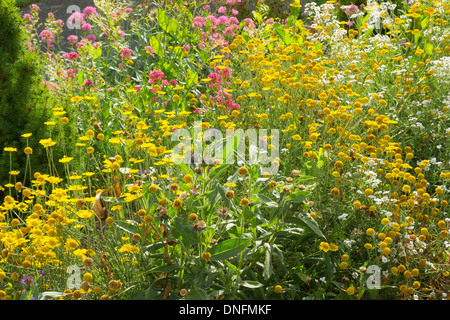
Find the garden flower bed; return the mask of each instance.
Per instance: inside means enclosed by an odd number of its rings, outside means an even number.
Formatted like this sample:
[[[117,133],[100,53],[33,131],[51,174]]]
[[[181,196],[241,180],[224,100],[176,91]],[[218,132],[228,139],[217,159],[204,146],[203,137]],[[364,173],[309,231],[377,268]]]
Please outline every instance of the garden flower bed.
[[[302,7],[299,1],[282,1],[288,10],[273,10],[275,1],[259,1],[248,17],[239,17],[240,0],[215,1],[213,12],[209,2],[172,0],[142,1],[132,7],[124,1],[102,0],[73,14],[67,22],[48,18],[42,31],[37,32],[38,5],[22,18],[27,49],[38,54],[44,65],[40,75],[55,101],[48,119],[35,130],[48,129],[49,135],[35,142],[35,131],[23,132],[20,138],[27,148],[18,149],[13,142],[2,149],[3,154],[24,157],[24,167],[8,171],[0,208],[0,299],[150,299],[261,300],[448,299],[450,287],[449,252],[450,122],[449,118],[450,2],[443,0],[348,3],[343,1],[311,2]],[[36,151],[27,144],[34,141],[47,157],[47,171],[37,172],[30,163]],[[71,50],[61,51],[57,39],[68,23],[79,26],[79,35],[61,39]],[[305,22],[299,18],[303,9],[308,17]]]

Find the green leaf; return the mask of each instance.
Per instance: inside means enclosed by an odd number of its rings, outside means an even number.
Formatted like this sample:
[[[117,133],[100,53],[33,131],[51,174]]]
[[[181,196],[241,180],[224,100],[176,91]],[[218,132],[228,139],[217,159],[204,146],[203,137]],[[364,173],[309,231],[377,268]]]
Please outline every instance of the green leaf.
[[[195,287],[190,290],[188,295],[186,296],[186,300],[209,300],[209,298],[205,290]]]
[[[49,291],[45,291],[47,292],[43,292],[41,296],[41,301],[42,299],[55,298],[59,298],[68,295],[68,292],[67,294],[63,292]]]
[[[317,235],[322,238],[326,239],[326,238],[320,229],[317,223],[301,217],[300,219]]]
[[[319,160],[317,163],[317,166],[319,169],[323,167],[324,163],[324,161],[323,160]]]
[[[432,44],[431,43],[427,43],[426,45],[425,43],[424,49],[427,54],[431,56],[433,52],[433,48],[434,48]]]
[[[217,167],[218,168],[213,169],[209,175],[210,179],[213,179],[226,169],[227,169],[229,165],[227,164],[223,164]]]
[[[421,32],[417,33],[414,38],[415,40],[415,45],[416,47],[421,37],[423,37],[422,30]]]
[[[157,36],[152,36],[149,40],[150,45],[152,48],[156,55],[160,56],[160,57],[164,55],[164,52],[160,45],[160,43],[156,37]]]
[[[142,247],[142,251],[145,252],[152,252],[157,250],[163,247],[164,247],[164,243],[160,242],[161,243],[156,243],[152,244]]]
[[[207,198],[212,205],[214,205],[216,203],[216,199],[218,196],[218,192],[219,194],[218,188],[214,188],[214,190],[213,190],[207,194]]]
[[[158,24],[163,30],[167,31],[168,25],[169,22],[167,17],[165,11],[161,9],[158,9],[157,14],[157,18]]]
[[[196,72],[191,71],[193,70],[188,69],[188,78],[186,82],[186,86],[188,90],[190,88],[194,85],[198,84],[198,73]]]
[[[364,36],[362,38],[363,40],[367,39],[372,35],[374,28],[368,28],[366,32],[365,30]]]
[[[424,30],[427,26],[429,21],[429,18],[427,17],[420,22],[422,30],[423,28]]]
[[[91,48],[90,52],[92,56],[93,60],[97,60],[102,54],[102,50],[100,46],[99,46],[95,48]]]
[[[182,238],[183,242],[186,244],[195,244],[199,243],[199,240],[196,233],[195,233],[190,225],[186,225],[181,222],[179,218],[175,218],[172,227],[172,232],[175,237],[179,239]]]
[[[214,246],[207,251],[211,254],[210,261],[215,261],[224,260],[229,258],[235,256],[247,248],[251,244],[251,239],[233,238],[234,239],[229,239],[221,242]]]
[[[274,28],[276,32],[280,37],[281,41],[282,39],[283,44],[288,45],[292,44],[292,38],[290,34],[284,30],[284,28],[281,24],[277,23],[275,23],[274,26]]]
[[[187,165],[183,163],[181,163],[177,165],[185,174],[189,174],[193,176],[195,175],[194,171]]]
[[[239,284],[244,287],[252,289],[256,289],[261,287],[263,286],[260,282],[256,281],[246,280],[248,281],[241,281]]]
[[[309,191],[304,190],[300,190],[295,192],[294,192],[286,197],[285,200],[295,202],[293,203],[297,203],[301,202],[306,199],[306,198],[309,194]]]
[[[120,228],[125,231],[132,234],[139,233],[142,231],[140,227],[138,226],[136,222],[132,221],[123,221],[120,220],[115,222],[115,224],[119,226],[119,228]]]
[[[78,84],[81,86],[83,86],[84,80],[84,71],[80,71],[79,73],[78,71],[77,81],[78,79]]]
[[[263,276],[265,280],[269,279],[273,272],[272,259],[272,248],[271,244],[267,243],[265,243],[264,246],[265,256],[264,265]]]
[[[326,277],[328,281],[331,281],[332,277],[333,278],[335,271],[331,258],[329,254],[327,254],[325,259],[326,269]]]
[[[161,272],[168,272],[176,270],[182,268],[186,268],[186,267],[178,265],[179,264],[170,264],[172,265],[168,265],[156,267],[151,269],[150,271]]]

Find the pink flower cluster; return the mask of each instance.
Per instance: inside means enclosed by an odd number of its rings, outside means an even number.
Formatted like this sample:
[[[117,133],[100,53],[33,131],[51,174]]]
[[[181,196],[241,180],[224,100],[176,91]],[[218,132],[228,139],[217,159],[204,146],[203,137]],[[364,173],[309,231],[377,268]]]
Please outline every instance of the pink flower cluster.
[[[216,100],[216,104],[225,106],[229,112],[236,109],[240,109],[240,106],[232,100],[232,94],[223,90],[231,85],[227,80],[231,77],[232,73],[231,69],[227,67],[221,68],[216,67],[213,73],[208,76],[212,81],[210,83],[210,88],[217,91],[215,97],[211,97],[211,99]]]
[[[75,61],[77,58],[78,57],[78,53],[76,52],[72,52],[68,53],[64,53],[62,56],[62,57],[72,61]]]
[[[356,13],[359,13],[360,11],[358,7],[358,6],[352,4],[346,7],[348,8],[345,9],[345,13],[350,16]]]
[[[127,60],[131,59],[132,51],[131,49],[126,48],[122,50],[121,55],[120,55],[122,60]]]
[[[51,45],[55,38],[54,34],[51,31],[47,30],[43,30],[39,35],[39,36],[43,42],[50,46],[52,46]]]
[[[95,7],[87,6],[83,11],[84,18],[88,19],[92,17],[93,16],[98,16],[97,11]]]
[[[154,70],[149,74],[149,78],[148,83],[152,84],[164,79],[165,79],[165,76],[163,72],[159,70]]]

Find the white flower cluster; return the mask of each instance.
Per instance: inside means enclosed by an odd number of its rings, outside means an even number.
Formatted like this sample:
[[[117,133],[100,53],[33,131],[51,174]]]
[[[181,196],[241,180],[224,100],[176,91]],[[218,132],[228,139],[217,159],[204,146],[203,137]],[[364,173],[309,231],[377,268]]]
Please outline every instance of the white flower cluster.
[[[444,56],[439,59],[431,61],[430,62],[430,63],[435,71],[435,76],[440,77],[441,77],[448,80],[450,77],[450,57],[446,56]]]

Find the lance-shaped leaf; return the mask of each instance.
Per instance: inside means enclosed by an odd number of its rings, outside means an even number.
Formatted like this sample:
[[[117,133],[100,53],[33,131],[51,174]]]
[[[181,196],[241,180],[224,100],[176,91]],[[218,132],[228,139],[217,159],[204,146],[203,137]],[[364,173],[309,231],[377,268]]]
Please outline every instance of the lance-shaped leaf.
[[[215,261],[224,260],[229,258],[235,256],[247,248],[251,244],[251,239],[233,238],[234,239],[229,239],[221,242],[217,244],[207,251],[211,254],[210,261]]]

